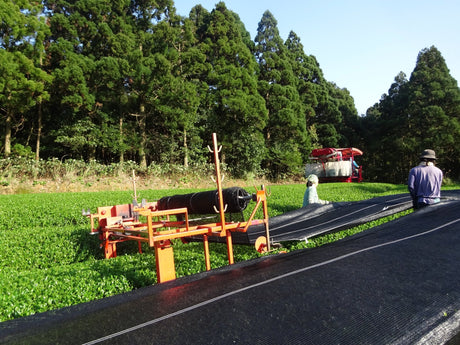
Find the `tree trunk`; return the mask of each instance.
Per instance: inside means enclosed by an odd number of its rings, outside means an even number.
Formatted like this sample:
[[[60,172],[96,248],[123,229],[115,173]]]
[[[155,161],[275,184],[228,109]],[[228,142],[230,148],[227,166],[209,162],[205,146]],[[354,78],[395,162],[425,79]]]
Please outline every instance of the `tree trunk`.
[[[139,123],[141,139],[139,150],[140,166],[142,168],[147,168],[147,163],[145,149],[147,141],[146,124],[145,104],[141,104],[140,107],[140,119]]]
[[[187,137],[187,133],[185,129],[184,130],[183,134],[183,138],[184,156],[184,167],[188,168],[188,154]]]
[[[11,153],[11,141],[12,129],[11,127],[12,117],[8,110],[7,113],[5,124],[5,134],[4,147],[4,151],[5,157],[8,157]]]
[[[89,162],[97,160],[96,159],[96,148],[94,146],[90,146],[88,149],[88,160]]]
[[[119,163],[124,163],[124,158],[123,139],[123,118],[124,117],[120,116],[119,123],[119,138],[120,148]]]
[[[41,140],[42,126],[42,118],[43,114],[42,107],[42,98],[43,97],[39,96],[38,103],[38,124],[37,133],[36,146],[35,159],[38,163],[39,159],[40,145]],[[39,62],[39,63],[41,69],[43,65],[43,55],[44,54],[40,53]]]
[[[41,96],[38,103],[38,119],[37,136],[36,143],[35,160],[38,161],[39,161],[40,144],[41,139],[42,127],[42,103]]]

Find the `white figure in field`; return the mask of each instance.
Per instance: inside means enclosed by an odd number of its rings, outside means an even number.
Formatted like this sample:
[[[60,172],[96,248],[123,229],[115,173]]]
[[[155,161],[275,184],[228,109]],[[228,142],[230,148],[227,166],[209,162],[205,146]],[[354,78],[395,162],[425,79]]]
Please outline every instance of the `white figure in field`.
[[[318,178],[315,174],[312,174],[307,177],[307,188],[305,192],[303,202],[303,206],[301,207],[304,207],[310,204],[322,204],[322,205],[331,203],[328,201],[319,199],[317,192],[317,187],[319,183],[319,179]]]

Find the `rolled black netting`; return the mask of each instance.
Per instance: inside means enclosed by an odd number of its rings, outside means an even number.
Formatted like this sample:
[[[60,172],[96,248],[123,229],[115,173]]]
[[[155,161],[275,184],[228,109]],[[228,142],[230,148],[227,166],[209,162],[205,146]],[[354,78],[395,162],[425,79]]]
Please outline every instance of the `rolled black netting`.
[[[159,210],[182,208],[186,207],[189,214],[212,214],[219,210],[219,199],[217,190],[209,191],[193,193],[182,195],[167,196],[160,199],[157,204]],[[239,187],[232,187],[222,190],[224,208],[226,213],[237,213],[243,211],[247,206],[252,197],[247,191]]]

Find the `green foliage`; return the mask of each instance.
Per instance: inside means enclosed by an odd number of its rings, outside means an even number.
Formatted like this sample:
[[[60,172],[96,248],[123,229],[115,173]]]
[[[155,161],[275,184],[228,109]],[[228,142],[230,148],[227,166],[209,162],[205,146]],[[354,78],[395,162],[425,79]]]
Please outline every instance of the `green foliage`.
[[[41,109],[42,102],[50,98],[47,88],[52,79],[50,74],[42,68],[42,62],[45,51],[43,44],[45,35],[49,34],[49,29],[45,22],[45,17],[40,15],[42,6],[41,2],[21,1],[3,1],[0,7],[0,15],[2,24],[0,28],[0,105],[1,103],[0,119],[2,127],[2,137],[3,143],[2,150],[7,158],[11,153],[11,147],[16,132],[24,128],[24,123],[34,124],[36,117],[41,121],[40,115],[36,116],[33,112],[29,113],[32,109]],[[28,146],[27,141],[23,146]]]
[[[26,147],[22,145],[17,143],[16,145],[15,143],[12,149],[12,154],[15,156],[29,158],[29,159],[34,157],[34,154],[29,146]]]
[[[302,152],[308,145],[305,110],[305,106],[302,102],[297,86],[298,80],[294,71],[296,67],[295,57],[290,53],[280,37],[276,20],[270,12],[266,11],[263,15],[258,27],[255,43],[255,53],[259,66],[259,93],[264,97],[269,116],[267,124],[264,130],[266,144],[268,151],[264,166],[269,172],[270,176],[274,178],[291,175],[302,162]]]
[[[383,95],[380,101],[369,115],[363,119],[363,125],[369,123],[373,124],[366,134],[363,146],[368,147],[372,154],[363,156],[364,165],[369,167],[370,175],[379,177],[381,181],[396,182],[400,183],[407,179],[407,173],[412,166],[418,164],[418,156],[425,148],[433,148],[437,154],[439,167],[445,172],[446,177],[456,180],[460,179],[460,169],[458,157],[460,153],[459,148],[460,128],[459,124],[460,104],[460,90],[455,80],[451,76],[444,60],[440,53],[435,47],[423,50],[419,53],[416,66],[408,81],[402,72],[397,75],[387,95]]]
[[[152,264],[145,256],[140,262],[136,256],[114,258],[111,263],[104,261],[89,261],[82,264],[77,264],[53,267],[48,269],[12,270],[0,270],[1,281],[0,288],[0,303],[2,307],[1,320],[11,319],[94,300],[129,291],[137,287],[135,283],[141,282],[145,285],[153,282],[153,273],[145,267]],[[134,284],[130,279],[136,280]]]
[[[98,299],[156,283],[155,262],[153,251],[143,244],[143,254],[137,254],[137,243],[123,243],[118,245],[118,258],[104,260],[98,237],[89,235],[89,220],[81,215],[81,210],[89,208],[94,211],[98,206],[127,203],[131,201],[131,192],[89,192],[83,193],[30,194],[24,195],[0,195],[0,209],[2,216],[0,220],[0,320],[6,320]],[[320,185],[318,192],[323,199],[334,201],[354,201],[384,195],[406,192],[406,186],[386,184],[354,184],[333,183]],[[305,184],[270,186],[268,203],[270,216],[275,216],[301,207]],[[184,244],[180,241],[173,241],[177,277],[194,274],[205,270],[205,264],[202,243]],[[210,243],[212,269],[228,265],[227,251],[224,244]],[[327,243],[380,223],[376,222],[337,234],[314,239],[308,246]],[[165,195],[186,194],[197,190],[143,190],[142,197],[148,200],[157,200]],[[261,257],[251,246],[234,246],[235,262]],[[287,244],[282,250],[292,250],[305,248],[304,243]],[[252,210],[249,206],[245,211],[246,219]]]
[[[126,178],[126,175],[131,176],[134,170],[136,176],[140,176],[170,178],[183,177],[189,179],[199,180],[204,178],[208,179],[214,172],[215,168],[214,164],[200,162],[197,164],[194,162],[187,167],[180,164],[157,164],[153,163],[146,168],[140,167],[136,162],[130,161],[126,161],[122,163],[101,164],[93,160],[87,163],[82,160],[69,159],[62,161],[57,159],[43,160],[36,161],[32,158],[23,156],[0,159],[0,178],[19,181],[24,180],[33,180],[46,179],[43,181],[34,183],[46,183],[46,180],[61,181],[69,180],[83,182],[97,178]],[[221,169],[223,173],[228,174],[226,166],[222,165]]]
[[[265,144],[262,133],[267,120],[267,112],[263,98],[259,94],[257,89],[256,62],[249,48],[243,40],[244,33],[242,23],[238,23],[234,14],[221,2],[216,7],[207,17],[204,25],[197,29],[203,33],[199,46],[200,50],[207,55],[206,62],[207,75],[203,80],[208,86],[206,97],[206,103],[212,107],[203,119],[203,127],[207,128],[206,135],[211,137],[211,132],[217,133],[220,142],[225,149],[223,160],[230,168],[234,176],[243,176],[248,172],[257,172],[260,168],[260,164],[265,154]]]
[[[397,76],[388,93],[362,118],[358,117],[352,96],[348,91],[325,79],[319,63],[314,56],[306,54],[298,36],[292,31],[284,43],[279,34],[275,17],[268,11],[262,15],[254,42],[238,16],[219,1],[210,13],[200,5],[195,6],[187,17],[177,16],[172,0],[156,1],[148,0],[133,4],[128,1],[46,0],[42,2],[21,1],[5,2],[0,9],[3,24],[0,28],[0,123],[5,130],[0,134],[4,156],[9,157],[15,144],[32,150],[19,153],[50,159],[72,158],[89,162],[95,160],[110,165],[115,162],[134,161],[146,172],[152,163],[189,166],[192,162],[198,165],[210,161],[207,148],[215,132],[223,148],[222,160],[235,177],[262,175],[275,179],[298,174],[313,148],[324,146],[358,147],[364,151],[365,178],[373,181],[402,183],[421,150],[431,146],[440,156],[439,164],[449,179],[460,180],[459,148],[460,144],[460,92],[439,51],[434,47],[423,49],[419,54],[415,68],[408,81],[403,73]]]
[[[450,76],[448,68],[441,54],[434,46],[423,50],[419,53],[416,66],[409,80],[409,108],[412,115],[415,141],[415,146],[420,152],[425,148],[430,147],[435,149],[439,158],[439,163],[453,178],[458,179],[460,175],[458,155],[460,151],[459,145],[460,141],[460,90],[455,79]]]

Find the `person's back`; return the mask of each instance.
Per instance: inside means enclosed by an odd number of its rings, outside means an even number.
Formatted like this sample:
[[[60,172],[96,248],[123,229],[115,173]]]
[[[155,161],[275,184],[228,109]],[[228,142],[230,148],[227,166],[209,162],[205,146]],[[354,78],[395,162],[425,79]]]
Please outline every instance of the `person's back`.
[[[414,203],[414,207],[417,208],[436,203],[440,201],[441,191],[441,187],[443,176],[442,171],[433,164],[436,159],[435,154],[433,150],[425,150],[420,157],[421,163],[410,170],[408,182],[408,188]]]

